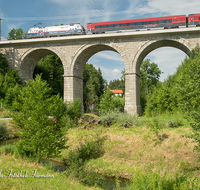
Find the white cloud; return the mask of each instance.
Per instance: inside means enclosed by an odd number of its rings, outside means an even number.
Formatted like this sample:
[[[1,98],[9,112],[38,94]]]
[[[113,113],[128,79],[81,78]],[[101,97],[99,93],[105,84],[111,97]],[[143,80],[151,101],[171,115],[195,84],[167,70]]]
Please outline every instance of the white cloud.
[[[115,76],[119,76],[120,78],[121,70],[118,69],[114,69],[112,72],[113,75]]]
[[[146,58],[150,58],[151,62],[154,62],[159,65],[158,66],[161,71],[165,73],[161,74],[160,81],[164,81],[164,79],[166,79],[168,75],[171,75],[176,72],[176,68],[181,64],[181,60],[182,62],[186,56],[186,54],[180,50],[175,48],[167,47],[162,47],[164,48],[160,48],[153,51],[149,54],[148,55]]]
[[[103,58],[105,59],[112,60],[122,62],[124,63],[123,59],[120,54],[119,54],[115,52],[109,51],[105,51],[107,52],[100,52],[97,54],[95,55],[99,58]]]
[[[158,13],[160,12],[165,13],[169,13],[170,15],[183,14],[190,14],[197,13],[199,12],[200,2],[199,0],[195,0],[191,2],[192,1],[184,0],[175,0],[177,1],[171,0],[148,0],[148,1],[147,5],[139,9],[140,12],[149,13]]]
[[[120,71],[119,67],[118,69],[108,68],[110,67],[99,66],[95,64],[93,64],[96,69],[100,68],[102,72],[103,77],[108,81],[108,84],[110,80],[119,79],[120,79],[121,75],[121,70],[123,69],[122,67]]]

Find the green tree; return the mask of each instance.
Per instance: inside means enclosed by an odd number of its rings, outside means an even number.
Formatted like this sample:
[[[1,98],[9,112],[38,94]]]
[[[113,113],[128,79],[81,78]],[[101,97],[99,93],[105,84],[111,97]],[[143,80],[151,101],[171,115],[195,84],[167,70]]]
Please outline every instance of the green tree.
[[[42,74],[42,79],[46,81],[52,89],[52,94],[55,95],[59,93],[63,98],[64,82],[63,74],[64,76],[64,71],[62,63],[60,59],[57,55],[48,55],[39,61],[36,66],[33,75],[34,77],[34,79],[37,74]]]
[[[106,92],[101,96],[100,103],[100,111],[101,109],[102,113],[105,113],[109,111],[113,110],[117,108],[125,106],[123,104],[123,101],[119,100],[122,98],[116,98],[114,93],[109,90],[111,89],[107,88]]]
[[[24,39],[26,36],[27,32],[24,32],[22,28],[15,29],[13,28],[8,34],[8,40],[13,40]]]
[[[9,95],[10,103],[12,98],[12,101],[15,97],[14,94],[11,93],[11,89],[12,89],[18,84],[20,86],[22,86],[22,82],[18,74],[18,72],[19,71],[10,69],[7,61],[5,55],[1,54],[0,55],[0,101],[3,102],[5,101],[6,95],[7,97],[7,92],[10,91]],[[6,106],[10,106],[11,105],[7,102],[5,102],[8,105]]]
[[[160,69],[159,69],[157,64],[153,62],[151,63],[150,64],[150,59],[145,59],[142,63],[142,64],[140,68],[140,82],[141,94],[148,95],[148,97],[150,92],[151,92],[152,87],[156,85],[159,80],[160,74],[162,73]]]
[[[153,62],[151,63],[150,64],[150,59],[145,59],[142,63],[140,69],[140,91],[141,107],[144,109],[146,105],[149,98],[150,93],[151,93],[153,88],[156,86],[159,81],[160,74],[162,73],[160,69],[159,69],[157,64]]]
[[[66,148],[65,144],[66,142],[65,134],[66,134],[65,128],[65,124],[62,119],[64,115],[65,111],[65,107],[62,98],[58,95],[51,95],[51,90],[48,86],[47,82],[42,80],[41,76],[37,75],[35,79],[28,82],[26,86],[21,90],[18,96],[18,101],[13,102],[17,108],[18,106],[18,112],[15,112],[12,117],[14,122],[13,121],[13,126],[17,128],[23,138],[19,141],[18,146],[19,150],[22,155],[28,155],[38,159],[39,161],[43,158],[51,158],[55,157],[59,155],[62,149]],[[47,117],[51,115],[51,118]]]
[[[199,110],[200,94],[199,90],[200,86],[200,47],[198,46],[193,50],[191,51],[191,55],[189,58],[185,58],[181,65],[177,68],[177,72],[166,79],[163,83],[159,85],[155,88],[153,93],[151,94],[149,102],[148,102],[146,111],[149,114],[154,111],[158,113],[163,113],[167,111],[173,112],[177,110],[180,111],[187,112],[187,114],[192,113],[195,109]]]
[[[91,102],[95,102],[96,107],[99,103],[100,96],[103,94],[106,88],[106,80],[104,79],[103,78],[100,68],[98,70],[91,64],[86,63],[83,73],[83,97],[84,107],[86,111],[91,103]]]
[[[8,61],[7,63],[6,56],[4,54],[0,53],[0,74],[4,75],[8,72],[9,68]]]

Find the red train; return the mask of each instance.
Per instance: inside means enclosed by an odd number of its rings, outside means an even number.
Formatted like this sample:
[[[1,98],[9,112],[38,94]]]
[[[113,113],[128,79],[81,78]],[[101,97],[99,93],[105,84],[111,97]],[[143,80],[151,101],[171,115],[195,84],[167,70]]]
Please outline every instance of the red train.
[[[118,32],[124,30],[135,30],[135,31],[144,29],[148,30],[162,28],[166,29],[170,28],[191,27],[196,26],[200,26],[200,14],[191,14],[187,16],[185,15],[172,16],[160,17],[150,18],[138,19],[126,20],[114,21],[102,22],[92,23],[88,23],[86,27],[87,33],[97,34],[99,33],[114,32],[114,31]]]

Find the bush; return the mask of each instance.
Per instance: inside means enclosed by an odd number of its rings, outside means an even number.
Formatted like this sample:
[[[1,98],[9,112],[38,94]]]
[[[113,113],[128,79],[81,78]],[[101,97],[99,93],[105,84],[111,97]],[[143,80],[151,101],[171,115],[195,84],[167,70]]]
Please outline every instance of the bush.
[[[100,100],[100,104],[99,106],[102,113],[105,113],[109,111],[112,111],[121,107],[124,107],[124,102],[122,98],[116,98],[113,92],[112,93],[108,87],[106,91],[101,97]]]
[[[81,103],[80,99],[76,99],[72,102],[67,102],[65,103],[66,109],[66,111],[65,111],[67,115],[69,115],[70,118],[75,121],[79,118],[81,117],[82,111],[81,107]]]
[[[118,119],[119,112],[115,111],[110,111],[106,113],[105,114],[100,116],[101,123],[105,126],[109,125],[114,124],[117,122],[117,117]]]
[[[79,147],[75,150],[74,151],[70,151],[68,155],[67,162],[68,165],[78,164],[83,165],[81,164],[85,162],[85,161],[95,157],[95,155],[97,155],[99,153],[100,149],[99,143],[96,141],[91,141],[87,142],[85,144],[81,144],[80,147]]]
[[[129,123],[133,124],[137,126],[142,124],[142,121],[139,120],[137,116],[133,116],[127,113],[125,113],[117,111],[110,111],[106,113],[105,114],[100,116],[101,123],[105,126],[111,125],[116,123],[120,124],[125,123]]]
[[[5,140],[8,139],[9,135],[9,133],[7,129],[7,125],[4,121],[0,121],[0,142]]]
[[[158,136],[159,133],[162,128],[164,128],[164,125],[159,118],[160,117],[155,117],[151,120],[153,121],[149,124],[149,126],[151,129],[150,130]]]
[[[168,122],[168,127],[175,128],[183,125],[183,124],[182,120],[181,120],[177,118],[178,119],[170,120]]]

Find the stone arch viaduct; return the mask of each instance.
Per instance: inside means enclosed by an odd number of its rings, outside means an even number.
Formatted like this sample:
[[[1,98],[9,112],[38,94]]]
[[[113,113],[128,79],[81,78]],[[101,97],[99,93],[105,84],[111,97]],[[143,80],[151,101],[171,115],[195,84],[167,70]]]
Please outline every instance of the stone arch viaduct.
[[[105,50],[110,50],[119,53],[123,58],[125,66],[125,109],[130,115],[141,114],[140,99],[140,85],[139,81],[140,77],[140,65],[147,54],[160,47],[168,46],[177,48],[183,51],[189,56],[191,51],[200,41],[200,28],[194,28],[169,29],[165,30],[140,31],[134,32],[115,33],[90,35],[72,36],[64,37],[46,38],[10,41],[0,41],[0,51],[6,55],[10,68],[16,69],[17,68],[21,77],[26,80],[32,79],[34,69],[39,60],[45,56],[51,54],[55,54],[59,56],[63,64],[64,72],[64,100],[71,101],[79,97],[83,102],[83,70],[86,63],[89,59],[92,56],[96,53]]]

